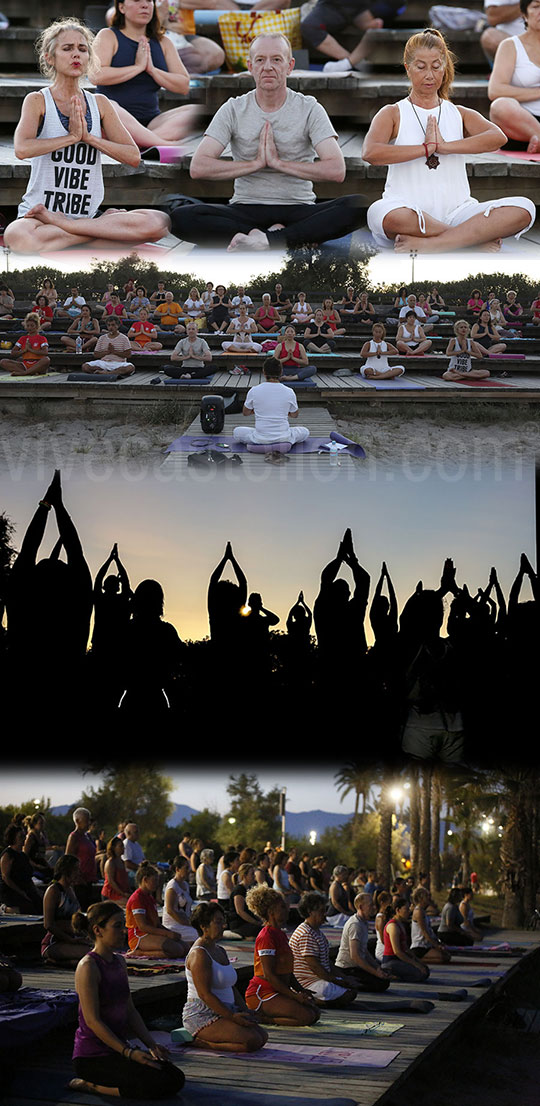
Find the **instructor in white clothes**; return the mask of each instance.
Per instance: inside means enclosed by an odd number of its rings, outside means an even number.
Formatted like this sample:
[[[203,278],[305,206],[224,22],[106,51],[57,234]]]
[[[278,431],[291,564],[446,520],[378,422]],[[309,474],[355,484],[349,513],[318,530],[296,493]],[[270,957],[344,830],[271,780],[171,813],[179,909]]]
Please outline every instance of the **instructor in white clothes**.
[[[255,414],[255,427],[235,427],[232,433],[236,441],[257,444],[270,444],[282,442],[295,443],[306,440],[309,436],[309,429],[299,426],[291,428],[288,420],[298,418],[298,403],[293,389],[281,383],[282,370],[279,362],[274,358],[268,358],[263,365],[265,381],[249,390],[243,408],[243,415],[247,417]]]

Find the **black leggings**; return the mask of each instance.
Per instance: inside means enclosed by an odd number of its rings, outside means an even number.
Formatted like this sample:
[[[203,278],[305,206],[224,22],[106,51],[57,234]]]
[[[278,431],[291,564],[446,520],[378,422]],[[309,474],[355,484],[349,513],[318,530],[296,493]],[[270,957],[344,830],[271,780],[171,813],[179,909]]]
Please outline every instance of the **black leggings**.
[[[266,231],[270,245],[293,247],[319,243],[347,235],[364,223],[365,203],[361,195],[348,195],[314,204],[273,205],[269,204],[208,204],[203,202],[178,207],[171,212],[172,233],[181,239],[207,246],[218,246],[227,245],[238,231],[247,234],[254,229]],[[270,231],[266,229],[276,223],[285,223],[284,230]]]
[[[405,6],[402,0],[345,0],[318,0],[317,4],[301,22],[301,31],[303,40],[308,44],[317,48],[327,35],[333,35],[346,28],[363,12],[368,10],[374,15],[389,21],[400,10]]]
[[[183,1087],[185,1080],[184,1073],[170,1062],[160,1061],[160,1070],[127,1058],[117,1052],[106,1056],[92,1057],[77,1057],[73,1060],[77,1077],[94,1084],[105,1087],[119,1088],[121,1098],[156,1099],[173,1096]]]
[[[385,979],[376,976],[358,967],[352,967],[348,968],[339,968],[338,971],[345,976],[350,975],[354,977],[362,984],[362,991],[376,993],[381,993],[387,990],[390,985],[390,979]]]

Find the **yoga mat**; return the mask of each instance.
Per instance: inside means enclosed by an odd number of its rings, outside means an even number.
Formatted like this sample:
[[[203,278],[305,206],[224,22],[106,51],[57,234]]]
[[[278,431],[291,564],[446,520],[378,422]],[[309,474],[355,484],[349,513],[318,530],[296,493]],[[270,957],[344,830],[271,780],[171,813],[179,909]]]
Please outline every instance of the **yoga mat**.
[[[298,381],[288,381],[286,378],[282,378],[281,382],[286,386],[291,387],[296,390],[298,388],[305,389],[307,388],[314,389],[318,388],[318,384],[312,380]]]
[[[163,383],[166,385],[178,386],[193,385],[205,386],[210,384],[213,378],[214,372],[212,376],[203,378],[189,378],[184,379],[166,378],[163,379]]]
[[[249,1053],[214,1052],[207,1054],[218,1057],[255,1060],[278,1063],[307,1064],[311,1063],[338,1066],[351,1066],[375,1068],[386,1068],[399,1054],[399,1050],[375,1050],[360,1048],[344,1048],[273,1043],[265,1045],[260,1051]]]
[[[507,354],[501,353],[493,354],[488,352],[488,357],[493,360],[525,360],[525,354],[517,353],[511,353]]]
[[[217,436],[183,435],[173,441],[164,452],[191,452],[197,449],[206,449],[210,448],[227,453],[243,453],[247,452],[245,443],[235,441],[232,436],[224,435]],[[329,452],[329,438],[310,437],[306,441],[295,443],[289,454]],[[332,431],[329,437],[348,446],[345,454],[359,458],[365,457],[365,452],[362,447],[344,437],[337,432]]]
[[[367,1000],[355,1000],[355,1010],[360,1010],[366,1012],[379,1012],[383,1013],[396,1012],[427,1013],[434,1008],[434,1002],[430,1000],[422,998],[413,998],[400,1000],[391,999],[386,1001]]]
[[[390,1036],[404,1027],[404,1023],[397,1023],[378,1021],[360,1022],[356,1023],[351,1021],[343,1022],[332,1021],[323,1017],[316,1024],[317,1028],[336,1032],[347,1037],[365,1036],[374,1037],[383,1037]],[[314,1027],[304,1026],[295,1028],[294,1033],[303,1032],[314,1034]],[[268,1028],[280,1030],[291,1028],[286,1026],[273,1026]]]
[[[506,150],[502,148],[494,152],[512,158],[530,161],[540,161],[540,153],[532,154],[525,151]]]
[[[88,374],[80,372],[68,373],[67,380],[71,382],[108,383],[117,382],[122,378],[119,374],[112,373],[105,375]],[[124,374],[127,375],[125,376],[134,374]]]
[[[161,1106],[285,1106],[321,1106],[321,1097],[309,1098],[303,1095],[290,1097],[250,1089],[246,1090],[216,1086],[210,1086],[206,1083],[193,1080],[188,1077],[180,1095],[160,1099]],[[45,1088],[48,1099],[58,1104],[76,1103],[82,1106],[109,1106],[117,1100],[108,1096],[80,1093],[69,1090],[67,1084],[72,1076],[46,1068],[42,1070],[27,1070],[17,1074],[9,1085],[10,1097],[42,1102]],[[356,1106],[356,1100],[340,1097],[324,1098],[324,1106]],[[141,1106],[141,1099],[122,1098],[122,1106]]]
[[[501,381],[498,381],[491,379],[475,379],[469,380],[461,379],[458,383],[473,387],[485,387],[508,388],[516,386],[510,383]]]
[[[372,379],[361,378],[364,382],[370,386],[378,390],[425,390],[425,385],[400,378],[376,381]]]
[[[180,161],[184,156],[184,152],[182,148],[177,146],[153,146],[141,151],[141,157],[144,161],[157,162],[164,164],[174,163]]]

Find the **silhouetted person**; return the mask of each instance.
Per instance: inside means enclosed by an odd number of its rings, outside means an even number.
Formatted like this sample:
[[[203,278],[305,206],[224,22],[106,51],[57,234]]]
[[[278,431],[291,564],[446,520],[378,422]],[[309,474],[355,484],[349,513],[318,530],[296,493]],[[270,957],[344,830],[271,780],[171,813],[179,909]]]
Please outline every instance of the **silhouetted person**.
[[[335,676],[339,673],[344,674],[346,670],[358,672],[358,663],[365,656],[367,648],[364,626],[369,590],[370,577],[366,570],[361,567],[354,552],[351,530],[347,529],[336,556],[324,569],[321,575],[320,589],[314,605],[314,622],[317,636],[321,679],[325,678],[326,672]],[[348,581],[342,579],[336,580],[336,576],[345,563],[352,572],[355,588],[351,597]]]
[[[537,696],[540,587],[538,577],[526,555],[522,552],[519,570],[510,590],[507,621],[507,661],[511,701],[509,712],[513,732],[523,734],[523,740],[520,744],[520,757],[530,749],[530,756],[536,756],[526,735],[537,730]],[[526,576],[529,580],[533,598],[520,603],[519,596]]]
[[[128,574],[118,555],[118,546],[116,542],[109,556],[97,573],[94,584],[94,626],[92,638],[92,652],[97,658],[114,659],[118,649],[123,647],[130,616],[130,603],[132,596]],[[117,568],[117,574],[106,575],[114,561]]]
[[[368,718],[381,736],[397,739],[399,731],[399,713],[398,680],[399,667],[398,652],[398,606],[394,588],[384,561],[369,611],[369,618],[375,640],[366,657],[366,709]],[[383,595],[383,589],[386,582],[388,595]]]
[[[150,716],[152,720],[167,715],[178,699],[174,681],[180,676],[186,648],[173,625],[163,620],[164,594],[158,581],[148,579],[141,582],[135,590],[132,600],[132,616],[127,628],[123,682],[125,691],[120,701],[120,710],[136,719],[142,714]]]
[[[287,637],[284,642],[285,678],[291,689],[308,688],[312,682],[312,663],[313,653],[311,637],[311,630],[313,618],[312,612],[305,601],[303,591],[300,591],[297,601],[290,610],[287,619]]]
[[[287,619],[287,629],[290,640],[295,652],[300,652],[309,650],[310,644],[310,634],[313,617],[310,609],[305,602],[303,592],[304,591],[300,591],[297,601],[290,610]]]
[[[227,655],[231,649],[244,649],[244,618],[240,611],[246,606],[247,596],[247,580],[233,554],[231,543],[228,542],[223,557],[210,577],[208,592],[208,606],[211,640],[216,654],[221,658]],[[220,578],[228,561],[230,562],[236,577],[236,583]]]
[[[11,685],[15,695],[24,692],[27,684],[32,686],[32,700],[37,703],[40,695],[50,697],[54,689],[55,709],[61,709],[76,690],[79,707],[81,702],[80,686],[76,686],[81,673],[87,645],[92,607],[92,580],[76,529],[63,503],[60,472],[56,472],[28,527],[10,575],[6,608],[8,615],[8,644],[11,670],[17,689]],[[44,535],[50,510],[55,513],[60,539],[56,544],[51,557],[36,561]],[[66,562],[58,558],[62,545],[66,554]]]
[[[462,700],[459,676],[461,662],[449,639],[443,639],[440,633],[444,617],[443,597],[450,591],[455,597],[459,596],[453,563],[449,558],[445,563],[438,591],[424,590],[421,580],[412,596],[407,602],[400,619],[400,644],[403,667],[406,716],[402,736],[402,750],[415,758],[461,763],[464,751],[464,730],[462,714]]]

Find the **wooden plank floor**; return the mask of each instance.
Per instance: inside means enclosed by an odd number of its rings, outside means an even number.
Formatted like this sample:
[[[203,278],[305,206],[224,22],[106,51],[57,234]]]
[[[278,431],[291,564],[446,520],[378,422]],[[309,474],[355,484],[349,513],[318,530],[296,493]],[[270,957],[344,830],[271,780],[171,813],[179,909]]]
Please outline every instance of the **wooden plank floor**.
[[[301,1030],[269,1028],[269,1045],[281,1043],[327,1047],[367,1048],[379,1051],[398,1050],[399,1054],[388,1067],[375,1069],[346,1067],[336,1068],[320,1062],[305,1064],[262,1061],[255,1055],[242,1060],[232,1055],[219,1057],[189,1048],[174,1057],[186,1075],[185,1093],[188,1103],[196,1103],[196,1087],[215,1090],[215,1102],[227,1092],[234,1102],[234,1092],[240,1088],[249,1094],[253,1106],[267,1093],[283,1098],[283,1106],[292,1098],[323,1101],[336,1095],[358,1106],[375,1106],[419,1058],[429,1049],[435,1048],[443,1035],[451,1031],[487,992],[487,988],[473,988],[470,984],[480,977],[503,978],[519,961],[513,958],[500,958],[492,966],[476,969],[470,963],[432,967],[430,981],[423,986],[393,985],[387,995],[377,996],[384,1005],[405,996],[406,991],[423,992],[435,1005],[429,1014],[395,1013],[371,1015],[353,1008],[347,1011],[325,1011],[323,1025]],[[24,1094],[24,1079],[19,1081],[17,1094],[10,1092],[9,1106],[52,1106],[60,1100],[47,1094],[48,1073],[61,1073],[66,1083],[72,1074],[70,1055],[72,1035],[68,1030],[62,1037],[34,1043],[24,1067],[30,1073],[37,1071],[42,1075],[37,1093],[33,1079],[32,1098]],[[130,977],[130,987],[138,1006],[143,993],[155,999],[158,991],[164,1001],[180,990],[177,976],[158,976],[143,980]],[[359,1038],[343,1030],[343,1022],[360,1023],[379,1019],[387,1020],[404,1026],[390,1037]],[[24,973],[24,985],[72,989],[73,973],[56,971],[44,977],[44,969]],[[491,931],[483,941],[487,945],[503,940],[531,949],[540,947],[539,935],[520,931]],[[252,965],[252,942],[227,942],[222,942],[237,967]],[[462,987],[468,990],[467,1000],[460,1002],[449,1002],[437,997]],[[79,1096],[64,1092],[61,1099],[64,1106],[77,1106]],[[338,935],[330,932],[334,946]],[[190,1095],[190,1084],[193,1088],[193,1100]]]

